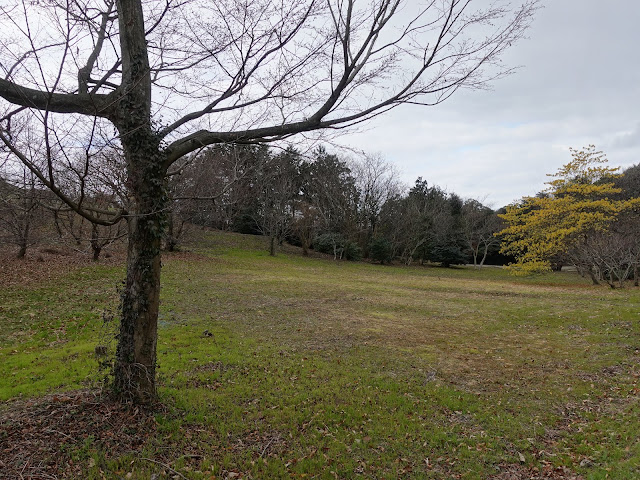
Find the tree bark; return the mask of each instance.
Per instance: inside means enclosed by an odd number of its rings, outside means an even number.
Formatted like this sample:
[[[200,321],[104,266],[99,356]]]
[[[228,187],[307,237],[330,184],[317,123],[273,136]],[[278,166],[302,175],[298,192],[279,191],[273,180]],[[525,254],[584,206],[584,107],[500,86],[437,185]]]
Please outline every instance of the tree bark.
[[[135,133],[122,138],[128,163],[130,198],[132,206],[128,222],[129,235],[126,280],[121,299],[121,315],[114,378],[114,392],[122,400],[145,404],[152,402],[156,394],[155,374],[156,362],[157,322],[159,306],[161,260],[161,244],[166,225],[165,209],[167,200],[163,171],[160,160],[162,156],[158,148],[156,136],[147,128],[145,133],[142,128]]]
[[[127,165],[127,184],[130,206],[127,219],[129,237],[125,286],[121,299],[121,316],[114,372],[114,391],[121,400],[144,404],[152,402],[156,395],[155,371],[156,365],[157,321],[159,305],[161,258],[161,244],[166,228],[166,211],[167,203],[165,156],[160,147],[160,138],[151,126],[151,80],[143,14],[141,2],[117,0],[123,71],[120,95],[112,120],[119,133]]]
[[[99,237],[98,227],[96,224],[92,224],[92,228],[91,239],[90,244],[92,249],[93,255],[93,262],[98,262],[102,248]]]
[[[168,214],[167,231],[165,239],[165,249],[170,252],[174,252],[177,244],[176,236],[175,238],[174,234],[174,222],[173,217],[174,217],[173,213],[169,210]]]
[[[598,280],[591,267],[587,267],[586,270],[587,271],[589,275],[593,285],[600,285],[599,281]]]
[[[484,264],[488,255],[488,245],[485,245],[483,256],[480,263],[480,267],[483,267]]]
[[[20,232],[21,236],[19,246],[19,251],[17,255],[17,259],[21,259],[25,258],[29,242],[28,242],[30,227],[30,222],[27,217],[23,230]],[[27,213],[28,216],[31,213]]]

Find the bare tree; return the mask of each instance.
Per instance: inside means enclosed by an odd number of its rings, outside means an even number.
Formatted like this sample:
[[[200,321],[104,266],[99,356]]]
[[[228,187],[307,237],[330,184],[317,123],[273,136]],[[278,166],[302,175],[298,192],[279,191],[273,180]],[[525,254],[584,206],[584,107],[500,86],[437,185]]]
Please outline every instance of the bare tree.
[[[24,258],[28,248],[36,243],[39,236],[37,231],[43,224],[43,209],[42,205],[43,195],[42,186],[38,185],[36,177],[25,167],[10,175],[2,175],[6,178],[0,178],[0,240],[18,247],[17,258]]]
[[[351,169],[354,175],[359,193],[359,213],[363,237],[361,243],[364,247],[364,256],[369,257],[369,244],[378,233],[379,221],[382,208],[386,202],[402,193],[402,187],[397,172],[393,166],[378,155],[366,156],[359,161],[354,162]]]
[[[463,232],[466,244],[473,256],[474,267],[478,268],[483,266],[488,254],[490,248],[494,246],[499,245],[500,241],[494,234],[502,229],[502,221],[493,210],[483,205],[480,201],[473,199],[469,199],[464,202],[462,209],[462,218]],[[478,259],[481,254],[480,262],[478,264]]]
[[[403,104],[436,105],[461,88],[478,88],[511,71],[498,62],[500,55],[523,35],[537,6],[537,0],[526,0],[518,8],[499,2],[475,11],[476,0],[427,1],[423,6],[407,0],[321,0],[277,1],[197,0],[154,2],[135,0],[56,0],[45,2],[5,0],[0,8],[0,95],[4,100],[0,115],[0,142],[72,209],[101,225],[114,224],[126,217],[129,234],[127,269],[115,366],[115,389],[121,397],[143,403],[154,397],[161,243],[166,227],[167,192],[165,178],[180,158],[208,145],[219,143],[253,143],[282,140],[296,134],[350,127]],[[96,151],[115,143],[125,156],[128,202],[108,217],[97,217],[95,207],[69,195],[58,181],[74,151]]]
[[[321,216],[318,208],[303,198],[298,200],[295,206],[295,213],[292,225],[292,230],[297,237],[303,250],[303,255],[308,256],[311,245],[321,223]]]
[[[387,212],[385,216],[389,223],[385,229],[392,232],[391,238],[394,244],[394,249],[406,265],[410,265],[416,257],[420,258],[422,263],[428,258],[430,252],[436,244],[445,242],[450,233],[452,220],[446,192],[436,186],[429,186],[427,181],[419,177],[406,196],[389,203],[387,209],[391,211],[392,215]]]
[[[115,225],[101,226],[95,223],[92,223],[91,228],[91,235],[89,243],[91,248],[93,261],[98,261],[100,257],[102,250],[106,247],[126,237],[127,233],[122,221]]]
[[[339,245],[349,241],[356,229],[357,218],[358,194],[354,178],[346,160],[334,154],[328,152],[324,147],[320,146],[313,152],[312,159],[302,164],[302,198],[309,207],[299,213],[308,213],[315,222],[314,233],[322,235],[331,242],[335,260],[343,255],[338,253],[338,249],[342,250],[345,245]]]
[[[296,200],[299,195],[301,183],[299,172],[300,160],[299,153],[292,149],[288,149],[276,155],[268,155],[256,173],[255,178],[257,190],[257,208],[253,215],[253,219],[260,232],[269,238],[269,254],[275,257],[277,246],[290,232],[293,227]]]
[[[61,240],[73,243],[74,249],[82,253],[90,253],[94,261],[98,261],[104,248],[117,242],[124,239],[127,234],[127,229],[123,221],[117,223],[113,225],[102,225],[90,221],[68,208],[46,206],[52,210],[54,224]],[[93,205],[100,205],[99,199],[94,199]],[[99,218],[101,214],[96,214]]]
[[[179,162],[168,182],[168,189],[170,201],[167,211],[168,224],[165,236],[165,248],[171,252],[177,247],[183,234],[190,225],[194,224],[222,229],[229,229],[237,210],[243,208],[257,192],[252,192],[249,184],[253,181],[255,173],[268,154],[267,147],[250,145],[215,145],[195,154],[186,157]]]
[[[83,245],[90,251],[94,261],[98,260],[104,248],[124,238],[127,233],[123,217],[117,222],[110,222],[116,212],[126,207],[128,200],[126,182],[124,157],[118,148],[108,145],[105,145],[93,152],[88,149],[64,160],[67,166],[58,177],[59,188],[64,191],[68,199],[72,199],[76,205],[82,205],[82,210],[92,212],[92,216],[83,216],[82,211],[72,208],[65,202],[60,199],[45,206],[53,212],[54,223],[61,240],[71,240],[75,248],[83,252]]]
[[[594,284],[599,284],[601,280],[605,282],[612,288],[623,287],[626,280],[633,277],[635,287],[639,284],[638,271],[640,260],[640,241],[638,234],[640,223],[637,212],[632,211],[620,215],[607,231],[595,231],[585,232],[580,240],[576,242],[567,251],[568,260],[574,265],[583,276],[589,276]]]

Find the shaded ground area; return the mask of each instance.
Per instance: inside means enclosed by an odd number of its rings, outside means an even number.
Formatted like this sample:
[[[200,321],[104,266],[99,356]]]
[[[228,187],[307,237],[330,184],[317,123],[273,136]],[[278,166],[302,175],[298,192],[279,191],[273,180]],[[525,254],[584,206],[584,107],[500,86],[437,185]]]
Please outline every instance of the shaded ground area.
[[[144,464],[145,478],[160,479],[188,478],[190,470],[199,472],[205,454],[201,445],[207,424],[190,424],[183,432],[184,442],[171,445],[157,444],[158,428],[157,415],[171,417],[177,413],[169,413],[160,402],[148,409],[120,404],[96,391],[84,390],[51,395],[36,399],[10,402],[0,410],[0,479],[22,479],[37,480],[71,478],[85,478],[89,469],[95,478],[131,478],[137,464]],[[228,436],[226,444],[213,457],[231,453],[242,455],[250,451],[256,459],[279,456],[286,446],[286,439],[279,433],[274,431],[263,434],[254,430],[241,435]],[[223,469],[220,478],[252,478],[237,469]],[[110,460],[118,461],[123,455],[131,460],[116,469],[111,468]],[[206,478],[219,478],[210,471]],[[177,459],[181,467],[172,468]],[[102,452],[97,458],[90,453]],[[212,455],[211,449],[207,448],[205,453]]]
[[[99,448],[114,458],[127,453],[139,452],[156,430],[154,415],[145,410],[128,408],[90,391],[77,391],[66,394],[56,394],[33,400],[14,402],[0,411],[0,478],[15,479],[83,478],[83,473],[93,460],[79,462],[74,452],[83,448]]]

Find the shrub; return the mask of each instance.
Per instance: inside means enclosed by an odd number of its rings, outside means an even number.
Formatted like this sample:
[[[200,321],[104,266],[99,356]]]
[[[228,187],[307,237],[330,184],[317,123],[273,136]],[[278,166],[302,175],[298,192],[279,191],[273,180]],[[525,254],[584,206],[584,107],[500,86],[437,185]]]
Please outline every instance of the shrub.
[[[355,243],[351,242],[347,242],[344,247],[343,252],[343,258],[350,261],[358,261],[362,259],[362,251],[360,247]]]
[[[345,240],[340,234],[332,233],[327,233],[317,236],[314,240],[313,245],[313,249],[321,253],[334,254],[334,248],[337,250],[342,250]]]
[[[391,244],[388,239],[382,237],[378,237],[373,239],[370,244],[370,256],[372,260],[377,261],[383,264],[392,260],[392,248]]]
[[[336,259],[344,259],[352,261],[359,261],[362,257],[362,251],[358,245],[346,239],[343,235],[336,233],[325,233],[316,237],[313,243],[314,250],[323,253],[334,255]]]

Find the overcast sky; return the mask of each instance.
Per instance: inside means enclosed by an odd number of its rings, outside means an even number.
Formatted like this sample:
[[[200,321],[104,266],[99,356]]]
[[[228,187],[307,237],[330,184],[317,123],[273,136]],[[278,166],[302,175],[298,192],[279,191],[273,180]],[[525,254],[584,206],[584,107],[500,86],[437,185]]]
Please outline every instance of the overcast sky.
[[[495,83],[491,91],[463,91],[437,107],[420,107],[404,106],[369,123],[367,131],[348,135],[340,139],[340,143],[381,155],[398,167],[405,182],[411,185],[418,176],[465,197],[478,198],[496,209],[526,195],[533,195],[544,188],[547,173],[553,173],[570,159],[569,147],[579,148],[592,144],[607,154],[610,165],[627,167],[640,161],[640,0],[543,0],[544,8],[539,11],[526,39],[512,48],[503,59],[510,64],[524,66],[513,75]]]

